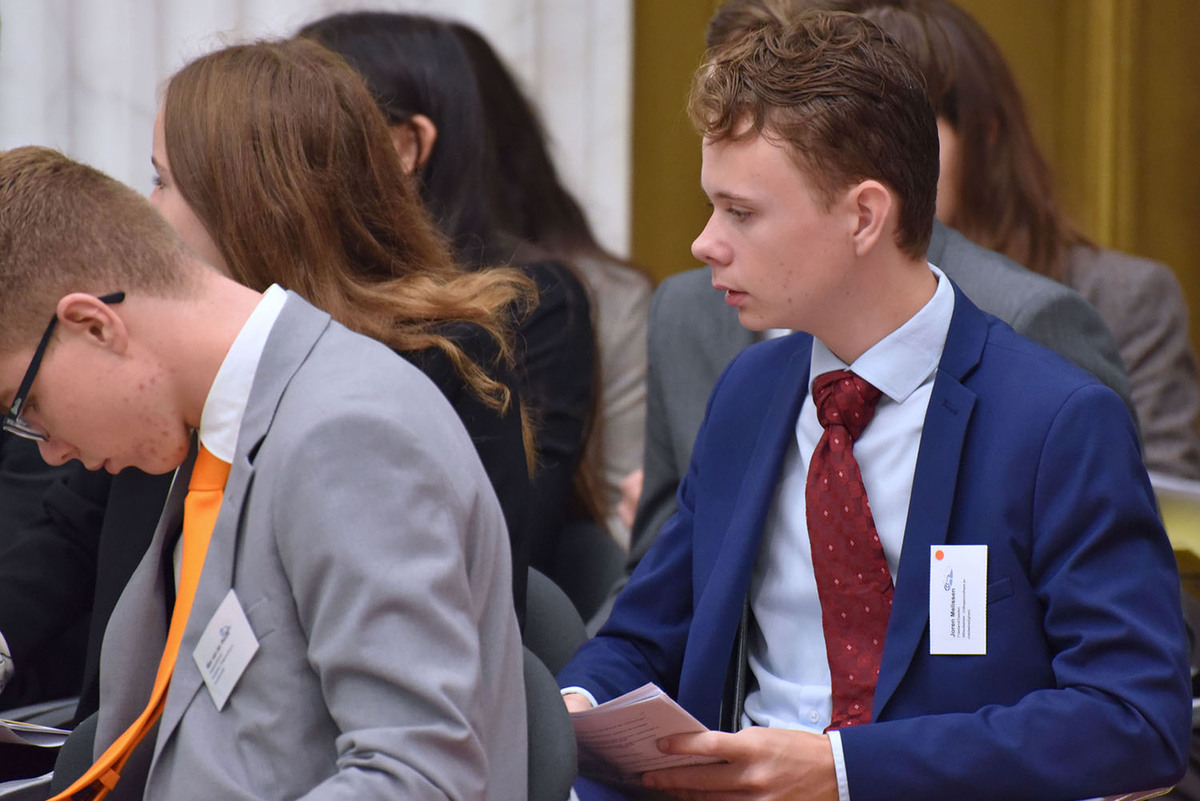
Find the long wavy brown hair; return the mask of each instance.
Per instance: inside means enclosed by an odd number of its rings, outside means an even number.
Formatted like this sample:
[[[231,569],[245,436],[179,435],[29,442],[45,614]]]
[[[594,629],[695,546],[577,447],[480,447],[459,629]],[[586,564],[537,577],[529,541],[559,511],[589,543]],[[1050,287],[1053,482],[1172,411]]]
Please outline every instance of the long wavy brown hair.
[[[497,344],[501,359],[513,360],[513,321],[534,302],[536,290],[522,272],[505,268],[471,273],[454,262],[447,240],[432,222],[396,153],[385,122],[361,77],[336,55],[310,40],[289,40],[231,46],[192,61],[169,80],[163,103],[165,144],[175,185],[205,226],[234,278],[258,291],[276,282],[292,289],[348,327],[404,352],[438,348],[448,356],[473,392],[494,409],[508,409],[510,390],[468,357],[445,333],[449,323],[470,322],[483,328]]]

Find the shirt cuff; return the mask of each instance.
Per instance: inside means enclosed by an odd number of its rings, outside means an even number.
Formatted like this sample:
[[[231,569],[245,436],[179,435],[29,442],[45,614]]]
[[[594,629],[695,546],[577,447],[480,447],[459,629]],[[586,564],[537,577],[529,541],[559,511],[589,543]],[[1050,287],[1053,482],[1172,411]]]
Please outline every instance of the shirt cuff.
[[[839,801],[850,801],[843,749],[839,730],[830,730],[827,734],[832,751],[837,783]]]
[[[11,679],[14,673],[14,666],[12,661],[9,647],[1,632],[0,635],[0,692],[2,692]]]
[[[594,696],[591,692],[584,688],[576,686],[569,686],[571,687],[562,688],[560,693],[563,697],[569,694],[579,694],[588,699],[592,707],[599,706]]]

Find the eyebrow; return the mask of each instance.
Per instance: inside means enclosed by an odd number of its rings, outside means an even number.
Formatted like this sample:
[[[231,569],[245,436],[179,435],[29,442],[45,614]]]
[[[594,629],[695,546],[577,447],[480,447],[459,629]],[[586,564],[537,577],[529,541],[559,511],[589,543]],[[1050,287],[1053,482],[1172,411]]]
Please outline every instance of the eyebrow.
[[[712,200],[719,200],[727,202],[740,203],[751,203],[753,199],[749,196],[725,190],[721,190],[711,195],[707,195]]]

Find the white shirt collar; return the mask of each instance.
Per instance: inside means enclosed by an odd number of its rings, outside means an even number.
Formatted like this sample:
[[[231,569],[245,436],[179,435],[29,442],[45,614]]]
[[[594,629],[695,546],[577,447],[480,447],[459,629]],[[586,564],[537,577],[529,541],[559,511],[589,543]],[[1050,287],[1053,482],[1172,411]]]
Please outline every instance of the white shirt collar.
[[[916,314],[857,358],[852,365],[847,365],[818,340],[814,338],[809,379],[809,394],[814,378],[828,371],[848,369],[867,381],[896,403],[902,402],[929,378],[940,362],[954,307],[954,291],[939,268],[930,263],[929,267],[938,280],[934,295]]]
[[[217,373],[203,407],[199,431],[200,442],[215,456],[228,463],[232,463],[243,418],[259,363],[269,335],[286,301],[287,292],[274,283],[268,288],[232,344]]]

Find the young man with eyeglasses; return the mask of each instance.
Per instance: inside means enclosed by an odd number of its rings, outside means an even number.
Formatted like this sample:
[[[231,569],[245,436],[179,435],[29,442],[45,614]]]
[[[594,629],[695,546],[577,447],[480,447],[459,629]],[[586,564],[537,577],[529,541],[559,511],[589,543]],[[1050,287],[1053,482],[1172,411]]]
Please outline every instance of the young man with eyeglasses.
[[[11,408],[3,427],[37,442],[47,462],[77,459],[90,469],[178,472],[153,541],[112,614],[101,655],[101,699],[94,752],[98,765],[81,780],[82,795],[120,775],[110,799],[406,797],[519,798],[526,792],[522,653],[511,596],[507,539],[500,509],[468,436],[435,385],[384,346],[348,331],[298,297],[274,286],[261,294],[227,279],[192,257],[146,200],[114,180],[45,148],[21,148],[0,154],[0,326],[0,400]]]

